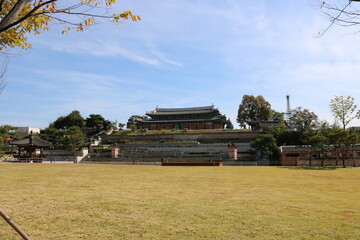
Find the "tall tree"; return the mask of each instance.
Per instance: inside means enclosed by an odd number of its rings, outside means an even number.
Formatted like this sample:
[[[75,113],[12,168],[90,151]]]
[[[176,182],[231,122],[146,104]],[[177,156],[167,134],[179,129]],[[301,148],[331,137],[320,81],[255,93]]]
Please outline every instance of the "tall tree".
[[[246,121],[258,119],[259,120],[266,120],[270,119],[272,112],[271,108],[271,104],[265,100],[263,96],[260,96],[262,95],[256,97],[252,95],[244,95],[241,103],[239,106],[237,120],[238,124],[239,122],[240,127],[245,128],[246,126]]]
[[[313,112],[312,112],[308,109],[304,109],[301,107],[294,108],[296,109],[291,110],[291,116],[288,120],[287,122],[290,129],[294,131],[304,132],[316,128],[318,125],[318,116]]]
[[[354,118],[359,118],[360,114],[360,112],[355,112],[357,108],[354,97],[350,96],[336,96],[331,100],[330,105],[330,109],[333,115],[342,123],[344,131],[346,127]]]
[[[16,47],[26,48],[30,48],[31,46],[26,35],[29,33],[39,34],[43,31],[49,30],[49,23],[58,23],[64,26],[63,34],[72,29],[76,29],[76,31],[82,31],[95,23],[99,23],[103,20],[109,20],[119,24],[123,20],[139,21],[140,17],[135,15],[129,10],[119,13],[114,13],[111,8],[118,0],[106,0],[102,1],[94,0],[76,0],[71,3],[61,2],[61,5],[56,5],[61,1],[55,0],[0,0],[0,32],[1,36],[0,43],[0,50]]]
[[[272,114],[271,104],[267,101],[265,99],[263,96],[260,95],[256,97],[257,102],[258,106],[258,108],[257,119],[262,120],[268,120],[271,118]]]

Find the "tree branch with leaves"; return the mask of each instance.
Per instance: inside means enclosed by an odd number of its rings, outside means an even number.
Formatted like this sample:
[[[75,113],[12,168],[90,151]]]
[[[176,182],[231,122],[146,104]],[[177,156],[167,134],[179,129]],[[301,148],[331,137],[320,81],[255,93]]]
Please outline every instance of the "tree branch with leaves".
[[[330,109],[332,113],[336,118],[340,120],[343,126],[344,131],[346,127],[353,119],[360,117],[360,112],[355,112],[357,108],[354,97],[350,96],[336,96],[331,100],[330,105]]]
[[[134,15],[130,9],[119,13],[113,12],[112,7],[118,0],[81,0],[73,5],[63,6],[58,6],[58,3],[63,4],[63,2],[58,0],[50,0],[46,1],[40,0],[0,0],[0,50],[18,47],[25,49],[32,47],[26,35],[29,33],[39,34],[43,31],[49,30],[49,23],[58,23],[64,25],[63,34],[72,29],[79,31],[83,31],[93,25],[107,20],[119,24],[127,20],[137,21],[141,20],[140,16]]]

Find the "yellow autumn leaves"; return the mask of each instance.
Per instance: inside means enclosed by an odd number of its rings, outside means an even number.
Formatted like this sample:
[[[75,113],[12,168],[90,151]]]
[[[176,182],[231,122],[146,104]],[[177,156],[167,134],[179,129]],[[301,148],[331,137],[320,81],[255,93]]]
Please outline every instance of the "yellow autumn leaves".
[[[118,23],[129,20],[133,21],[137,21],[141,20],[140,16],[134,15],[130,9],[121,13],[105,14],[99,14],[98,8],[108,8],[117,2],[117,0],[81,0],[76,4],[59,8],[56,3],[59,0],[47,1],[40,0],[36,2],[30,2],[23,6],[20,12],[13,18],[11,28],[4,30],[0,30],[0,50],[3,50],[16,47],[20,47],[26,50],[32,46],[28,41],[27,34],[32,33],[36,35],[49,30],[49,23],[56,22],[64,25],[65,27],[61,33],[65,34],[74,29],[77,31],[84,31],[92,25],[96,23],[100,23],[109,20]],[[0,6],[0,21],[11,12],[14,6],[25,1],[23,0],[4,0]],[[74,15],[78,16],[79,18],[71,17]],[[81,21],[77,21],[77,19],[82,19]]]

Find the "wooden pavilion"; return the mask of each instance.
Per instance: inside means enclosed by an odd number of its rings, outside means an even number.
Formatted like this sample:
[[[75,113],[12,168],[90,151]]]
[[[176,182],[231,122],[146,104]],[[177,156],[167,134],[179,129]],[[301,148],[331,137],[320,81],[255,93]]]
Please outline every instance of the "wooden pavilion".
[[[11,145],[17,146],[18,148],[18,152],[14,156],[19,162],[40,163],[47,157],[44,153],[43,155],[43,149],[52,146],[51,142],[46,141],[38,138],[34,138],[32,134],[30,134],[27,138],[20,140],[15,141],[8,143]]]

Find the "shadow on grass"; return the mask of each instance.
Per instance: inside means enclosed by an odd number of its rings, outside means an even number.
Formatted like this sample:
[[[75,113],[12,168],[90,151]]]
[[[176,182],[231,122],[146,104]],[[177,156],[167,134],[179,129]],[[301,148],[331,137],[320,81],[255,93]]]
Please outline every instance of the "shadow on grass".
[[[277,168],[284,168],[294,170],[335,170],[339,168],[341,167],[330,166],[322,167],[317,167],[301,166],[280,166]]]

